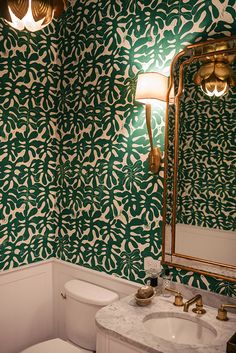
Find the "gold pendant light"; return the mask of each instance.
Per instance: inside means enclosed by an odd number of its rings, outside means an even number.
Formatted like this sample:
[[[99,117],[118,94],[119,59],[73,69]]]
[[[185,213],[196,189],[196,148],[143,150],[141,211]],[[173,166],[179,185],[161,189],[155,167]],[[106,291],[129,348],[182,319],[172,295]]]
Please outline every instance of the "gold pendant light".
[[[201,59],[202,64],[201,66],[194,76],[194,81],[196,85],[199,85],[204,93],[211,97],[219,97],[227,94],[230,88],[236,86],[236,76],[233,70],[230,65],[234,63],[236,58],[235,54],[231,52],[234,47],[235,49],[236,42],[234,37],[232,40],[228,40],[222,41],[212,44],[211,41],[207,42],[202,46],[197,46],[195,54],[197,55],[205,53],[208,55]]]
[[[65,0],[0,0],[0,14],[7,22],[9,24],[16,29],[21,30],[27,29],[32,32],[40,30],[48,25],[54,18],[58,18],[64,10],[66,8],[65,4]]]
[[[195,84],[200,85],[203,92],[209,96],[214,96],[219,97],[224,95],[228,92],[229,88],[236,85],[235,75],[232,69],[227,62],[217,61],[212,62],[208,62],[203,64],[195,75],[194,80]]]

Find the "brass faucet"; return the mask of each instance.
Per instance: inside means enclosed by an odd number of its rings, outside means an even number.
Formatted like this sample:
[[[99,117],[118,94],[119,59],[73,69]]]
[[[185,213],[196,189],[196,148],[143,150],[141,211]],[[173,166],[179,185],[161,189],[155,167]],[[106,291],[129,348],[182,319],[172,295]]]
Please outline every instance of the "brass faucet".
[[[216,317],[218,320],[225,321],[229,320],[227,316],[227,310],[224,308],[235,308],[236,310],[236,304],[222,304],[218,310],[218,313]]]
[[[186,302],[185,301],[183,310],[184,312],[188,312],[189,306],[195,303],[196,303],[196,307],[193,309],[191,310],[195,313],[200,314],[205,314],[206,312],[206,311],[203,307],[202,295],[198,294],[192,298]]]

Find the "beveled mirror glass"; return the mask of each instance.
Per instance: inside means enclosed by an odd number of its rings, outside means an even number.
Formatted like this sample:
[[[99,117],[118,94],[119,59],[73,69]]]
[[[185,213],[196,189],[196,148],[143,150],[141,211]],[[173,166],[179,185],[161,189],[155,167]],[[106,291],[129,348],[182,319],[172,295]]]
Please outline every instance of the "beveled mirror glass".
[[[236,80],[235,76],[236,68],[236,37],[223,38],[189,46],[174,58],[171,69],[170,85],[167,99],[168,105],[166,121],[164,206],[163,225],[163,263],[229,280],[236,281],[236,208],[235,202],[236,186],[235,168],[236,152]],[[170,92],[174,89],[175,95],[175,104],[170,104]]]

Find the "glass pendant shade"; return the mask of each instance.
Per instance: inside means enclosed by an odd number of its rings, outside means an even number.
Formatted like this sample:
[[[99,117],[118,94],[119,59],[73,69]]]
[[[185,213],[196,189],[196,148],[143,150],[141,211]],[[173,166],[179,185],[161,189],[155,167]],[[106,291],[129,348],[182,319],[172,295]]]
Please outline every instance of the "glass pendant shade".
[[[0,14],[10,25],[16,29],[21,30],[26,29],[32,32],[40,30],[49,24],[54,18],[58,18],[65,9],[65,4],[64,0],[2,0],[0,3]]]
[[[218,97],[225,95],[231,87],[236,85],[236,79],[233,71],[228,63],[220,62],[209,62],[202,65],[196,74],[195,73],[194,80],[195,84],[199,85],[204,93],[211,97],[215,96]]]

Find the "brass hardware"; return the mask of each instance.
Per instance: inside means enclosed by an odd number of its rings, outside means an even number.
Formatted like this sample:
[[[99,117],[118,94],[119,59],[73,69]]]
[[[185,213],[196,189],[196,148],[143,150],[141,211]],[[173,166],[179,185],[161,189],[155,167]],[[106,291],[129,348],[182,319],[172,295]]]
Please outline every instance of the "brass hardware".
[[[170,288],[165,288],[164,290],[174,293],[175,293],[175,299],[173,305],[177,306],[181,306],[185,305],[183,303],[183,297],[181,293],[177,291]]]
[[[146,104],[146,123],[149,137],[151,150],[148,157],[149,163],[149,170],[155,174],[157,174],[160,168],[161,160],[162,157],[160,149],[157,147],[153,147],[153,142],[151,124],[151,106],[150,104]]]
[[[148,160],[149,158],[149,170],[155,174],[157,174],[160,168],[161,162],[161,157],[162,157],[160,149],[157,147],[153,147],[149,153]]]
[[[184,303],[184,307],[183,311],[186,312],[188,312],[189,306],[195,303],[196,303],[196,307],[193,309],[191,310],[195,313],[200,314],[205,314],[206,312],[206,311],[203,307],[202,296],[199,294],[198,294],[186,302]]]
[[[227,314],[227,310],[224,308],[235,308],[236,310],[236,304],[222,304],[218,310],[218,314],[217,314],[216,318],[221,321],[227,321],[229,320]]]
[[[66,294],[65,294],[61,292],[61,296],[65,301],[66,298]]]

